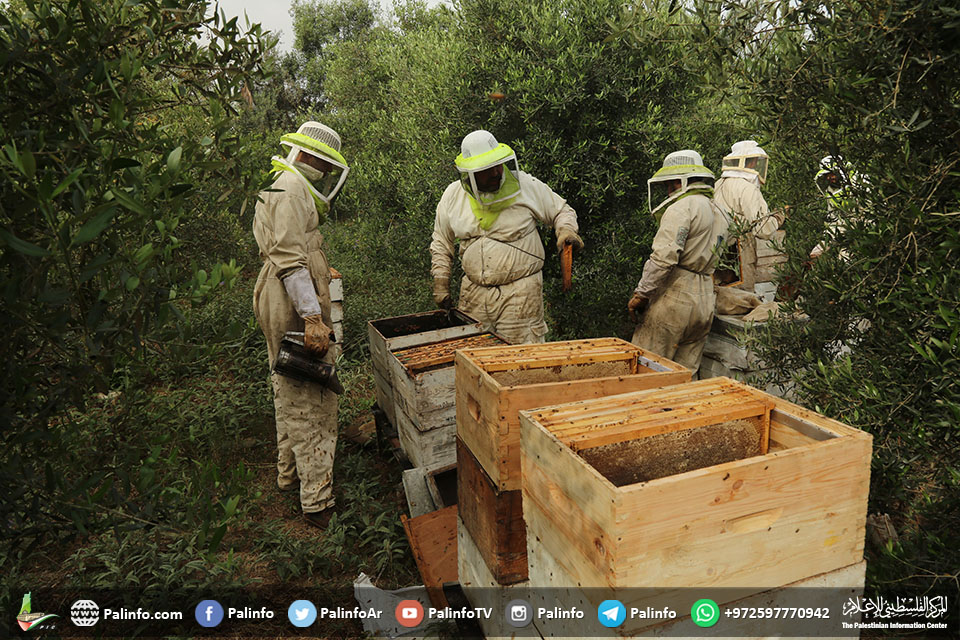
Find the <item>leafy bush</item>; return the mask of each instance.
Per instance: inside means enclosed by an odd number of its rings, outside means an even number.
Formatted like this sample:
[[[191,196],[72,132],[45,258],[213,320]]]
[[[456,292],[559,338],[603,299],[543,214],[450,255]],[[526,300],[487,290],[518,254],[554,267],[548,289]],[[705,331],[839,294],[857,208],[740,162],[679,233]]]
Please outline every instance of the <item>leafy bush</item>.
[[[960,274],[955,267],[960,238],[956,223],[960,197],[960,65],[960,22],[954,9],[930,3],[861,1],[787,4],[757,0],[750,2],[700,2],[704,25],[714,24],[707,46],[723,62],[710,71],[711,80],[749,96],[741,105],[760,123],[776,151],[778,195],[799,207],[787,223],[789,261],[783,275],[800,283],[801,298],[788,307],[808,313],[808,322],[776,321],[759,337],[758,350],[780,382],[791,378],[805,404],[875,434],[870,509],[892,514],[901,535],[901,545],[878,553],[879,562],[870,563],[871,581],[955,582],[959,558],[956,532],[960,527],[960,494],[956,490],[960,470],[954,444],[960,432],[960,390],[955,383],[960,370]],[[820,156],[841,156],[859,177],[840,211],[847,229],[830,236],[825,231],[826,206],[812,185]],[[819,260],[808,261],[809,249],[823,239],[830,247]]]
[[[160,407],[177,394],[146,396],[142,376],[151,351],[163,350],[166,366],[174,368],[178,351],[169,341],[184,310],[212,293],[221,279],[229,286],[238,274],[235,264],[216,267],[212,284],[206,272],[186,269],[179,255],[181,222],[197,203],[229,181],[249,198],[262,186],[262,170],[250,171],[243,162],[245,142],[229,133],[235,104],[246,78],[258,75],[265,44],[258,25],[243,34],[233,20],[205,16],[206,3],[156,0],[60,3],[43,0],[4,5],[0,18],[3,97],[0,104],[0,287],[8,313],[3,314],[2,448],[0,513],[12,545],[25,545],[62,534],[89,533],[110,525],[139,529],[172,520],[171,527],[201,527],[199,545],[214,550],[238,504],[226,491],[244,479],[199,463],[192,478],[174,480],[172,470],[184,466],[181,433],[143,432],[142,425],[183,412],[185,397]],[[207,493],[206,510],[186,509],[183,521],[177,514],[194,491]],[[120,389],[97,407],[90,394]],[[189,130],[169,124],[181,117],[193,125]],[[191,428],[187,441],[205,438],[206,433]],[[195,39],[203,30],[210,38],[204,45]]]
[[[351,255],[364,256],[350,283],[379,288],[379,317],[428,307],[429,245],[436,205],[444,188],[458,176],[453,162],[464,134],[485,127],[517,150],[522,167],[548,184],[577,210],[587,249],[575,262],[575,288],[570,295],[559,294],[559,266],[550,229],[544,233],[547,250],[547,313],[556,338],[629,332],[623,305],[638,277],[656,225],[646,211],[646,182],[668,150],[706,144],[712,150],[730,142],[712,139],[703,143],[697,133],[711,127],[727,128],[700,90],[697,70],[679,64],[685,46],[681,39],[668,37],[668,9],[657,4],[645,16],[644,29],[630,44],[609,36],[614,32],[608,18],[619,13],[620,3],[579,0],[534,5],[496,0],[462,0],[454,12],[411,2],[398,5],[396,25],[368,24],[362,29],[339,28],[340,37],[324,45],[321,65],[306,67],[305,74],[320,74],[330,110],[323,117],[342,134],[355,171],[338,205],[341,217],[362,220],[348,231],[334,230],[327,236],[350,235],[341,245]],[[299,5],[297,33],[314,23],[306,15],[344,16],[339,2]],[[585,306],[597,312],[584,315]]]

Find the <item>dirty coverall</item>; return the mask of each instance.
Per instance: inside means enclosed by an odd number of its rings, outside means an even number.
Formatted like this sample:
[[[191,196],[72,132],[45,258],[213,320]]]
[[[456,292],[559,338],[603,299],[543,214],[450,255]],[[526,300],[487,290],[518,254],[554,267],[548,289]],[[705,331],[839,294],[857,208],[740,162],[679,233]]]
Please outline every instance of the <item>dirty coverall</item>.
[[[725,245],[729,222],[727,216],[703,193],[689,193],[666,208],[654,239],[652,254],[645,264],[637,292],[652,301],[632,337],[633,344],[672,360],[696,372],[699,368],[704,345],[714,317],[715,299],[712,275],[718,261],[717,250]]]
[[[758,183],[741,177],[721,177],[716,183],[714,191],[714,202],[730,216],[732,223],[732,229],[749,227],[745,234],[739,238],[742,263],[741,283],[736,287],[752,292],[756,283],[757,261],[757,239],[770,240],[783,222],[784,217],[782,213],[770,213]]]
[[[460,181],[453,182],[445,190],[438,205],[430,249],[432,261],[431,273],[434,278],[450,278],[455,238],[460,240],[460,253],[464,274],[461,285],[458,309],[484,324],[485,329],[496,333],[511,344],[544,342],[547,326],[544,320],[542,284],[542,269],[545,258],[544,247],[537,229],[537,221],[550,226],[557,232],[564,228],[578,231],[576,212],[543,182],[519,170],[520,193],[512,204],[501,211],[489,230],[483,230],[471,209],[467,194]]]
[[[304,331],[304,322],[299,316],[281,278],[301,268],[307,269],[314,284],[324,323],[331,327],[330,275],[328,262],[322,249],[323,237],[317,228],[319,220],[316,207],[304,179],[292,173],[281,171],[271,187],[280,191],[262,191],[263,201],[257,204],[253,229],[264,263],[255,286],[253,304],[256,317],[266,338],[271,371],[276,358],[282,337],[286,331]],[[278,486],[282,489],[294,488],[299,480],[301,506],[304,513],[318,512],[333,506],[332,475],[337,436],[337,395],[320,384],[299,381],[272,372],[278,451]],[[332,364],[333,348],[323,358]]]

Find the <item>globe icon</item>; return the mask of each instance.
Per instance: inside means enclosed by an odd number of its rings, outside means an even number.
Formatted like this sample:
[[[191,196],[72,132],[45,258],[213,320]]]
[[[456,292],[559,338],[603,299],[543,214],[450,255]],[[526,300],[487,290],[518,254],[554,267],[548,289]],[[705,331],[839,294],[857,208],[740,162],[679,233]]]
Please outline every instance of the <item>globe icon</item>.
[[[100,608],[93,600],[78,600],[71,605],[70,613],[72,622],[77,626],[84,627],[89,627],[93,626],[99,621],[100,613]]]

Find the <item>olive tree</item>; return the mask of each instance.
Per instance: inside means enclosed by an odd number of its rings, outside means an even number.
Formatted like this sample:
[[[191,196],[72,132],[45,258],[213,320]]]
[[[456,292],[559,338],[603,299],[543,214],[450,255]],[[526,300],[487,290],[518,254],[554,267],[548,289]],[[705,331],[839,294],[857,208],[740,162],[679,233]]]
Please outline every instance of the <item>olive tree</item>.
[[[237,274],[229,264],[207,271],[189,267],[179,255],[181,220],[231,188],[248,202],[263,185],[262,169],[244,162],[245,142],[230,129],[244,84],[260,74],[266,39],[256,24],[248,31],[210,11],[205,2],[162,0],[28,0],[0,8],[0,233],[0,289],[4,302],[0,417],[3,451],[0,467],[0,516],[15,541],[26,542],[52,532],[84,531],[105,517],[134,518],[137,508],[130,496],[145,504],[159,493],[151,475],[139,474],[141,442],[128,430],[104,441],[110,449],[96,452],[75,427],[70,411],[82,411],[94,392],[107,392],[121,376],[134,376],[148,353],[161,353],[184,304]]]

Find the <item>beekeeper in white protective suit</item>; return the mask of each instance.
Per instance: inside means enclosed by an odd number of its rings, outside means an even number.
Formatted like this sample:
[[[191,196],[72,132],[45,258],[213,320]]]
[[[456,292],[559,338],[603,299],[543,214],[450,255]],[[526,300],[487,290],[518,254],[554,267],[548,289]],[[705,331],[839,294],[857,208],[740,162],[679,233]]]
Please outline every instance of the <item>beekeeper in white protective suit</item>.
[[[254,290],[254,311],[267,341],[269,359],[272,370],[285,331],[303,331],[305,348],[332,362],[329,346],[332,333],[329,266],[322,248],[323,237],[317,228],[325,219],[349,172],[347,164],[340,152],[341,140],[335,131],[317,122],[305,122],[295,134],[282,135],[281,144],[290,148],[287,158],[273,157],[272,166],[276,178],[269,191],[263,191],[254,216],[253,231],[264,263]],[[299,489],[301,506],[307,523],[324,527],[333,506],[332,475],[337,435],[337,395],[317,383],[298,381],[273,372],[272,377],[278,445],[278,488],[283,491]]]
[[[848,192],[853,180],[852,171],[849,164],[834,156],[826,156],[820,160],[818,172],[815,177],[815,184],[818,190],[826,200],[828,214],[827,223],[827,238],[831,238],[845,231],[846,227],[843,217],[845,209],[849,210]],[[825,239],[810,251],[810,258],[818,258],[828,247],[829,242]],[[841,257],[846,258],[846,252],[842,252]]]
[[[458,309],[478,320],[512,344],[543,342],[547,330],[543,310],[542,275],[545,253],[536,222],[548,224],[556,230],[558,251],[569,243],[579,250],[583,247],[574,210],[545,184],[518,169],[516,154],[508,145],[499,143],[489,131],[477,130],[464,137],[456,163],[462,179],[447,186],[438,204],[430,249],[432,259],[433,297],[439,308],[452,307],[449,286],[455,240],[460,240],[459,251],[465,275],[461,283]]]
[[[766,182],[768,159],[766,152],[751,139],[732,144],[731,153],[722,159],[722,177],[717,181],[714,190],[714,200],[731,218],[731,242],[738,239],[741,265],[739,288],[753,293],[757,280],[757,239],[770,240],[783,223],[786,214],[782,211],[771,212],[761,192],[761,187]]]
[[[659,227],[654,239],[651,256],[644,265],[642,277],[628,303],[631,318],[636,322],[638,314],[646,311],[631,340],[634,344],[682,364],[696,372],[699,368],[704,345],[714,316],[715,298],[712,275],[718,260],[719,251],[726,245],[729,221],[725,213],[712,202],[714,175],[703,164],[700,154],[690,149],[667,154],[662,166],[647,183],[651,212],[657,220]]]

